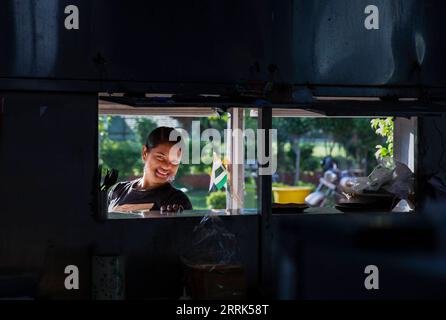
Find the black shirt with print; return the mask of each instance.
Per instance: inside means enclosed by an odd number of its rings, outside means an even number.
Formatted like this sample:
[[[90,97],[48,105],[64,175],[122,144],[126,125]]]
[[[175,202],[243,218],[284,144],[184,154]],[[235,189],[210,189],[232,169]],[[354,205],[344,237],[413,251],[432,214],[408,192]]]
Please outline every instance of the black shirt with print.
[[[136,184],[141,180],[139,179],[131,181],[121,182],[115,185],[109,192],[108,197],[109,211],[112,211],[113,208],[120,205],[129,204],[153,203],[154,205],[151,210],[160,210],[161,206],[174,205],[181,205],[184,210],[192,210],[192,205],[186,194],[172,186],[169,182],[157,188],[149,190],[145,190],[135,189]]]

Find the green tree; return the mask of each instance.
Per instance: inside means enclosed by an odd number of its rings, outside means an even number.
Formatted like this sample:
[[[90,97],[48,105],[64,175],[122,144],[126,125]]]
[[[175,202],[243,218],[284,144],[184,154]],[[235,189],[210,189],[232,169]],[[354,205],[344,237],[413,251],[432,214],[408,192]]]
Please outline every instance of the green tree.
[[[332,154],[336,142],[346,150],[347,158],[353,159],[355,163],[362,167],[365,173],[371,169],[374,158],[372,150],[376,144],[381,143],[382,139],[370,132],[370,119],[366,118],[320,118],[315,120],[315,124],[324,136],[329,137],[329,141],[327,149],[330,156]]]
[[[103,167],[109,169],[113,168],[118,170],[120,180],[126,180],[142,174],[143,166],[141,155],[141,146],[139,143],[132,141],[118,141],[104,140],[101,145],[101,156]]]
[[[273,128],[278,129],[278,141],[284,143],[288,142],[291,144],[291,148],[294,153],[295,159],[295,184],[297,184],[300,179],[301,145],[301,140],[305,134],[307,134],[310,130],[314,129],[314,118],[290,118],[292,117],[284,118],[273,118]]]
[[[382,142],[382,137],[373,134],[370,129],[370,119],[364,118],[274,118],[273,123],[273,127],[278,128],[279,155],[278,160],[282,167],[289,166],[290,160],[294,158],[294,167],[296,171],[295,182],[299,181],[299,176],[298,172],[302,168],[315,170],[318,165],[320,160],[312,155],[313,147],[302,142],[302,137],[324,138],[325,142],[326,154],[333,156],[333,152],[336,145],[346,150],[347,158],[343,158],[344,166],[349,166],[352,162],[358,164],[366,173],[370,170],[374,161],[374,157],[373,152],[374,146]],[[288,153],[287,145],[291,145],[292,154]]]
[[[99,163],[106,169],[117,169],[119,172],[119,180],[126,180],[142,173],[143,166],[141,158],[141,144],[137,141],[132,140],[114,141],[109,138],[109,130],[112,120],[112,116],[100,116],[98,125],[99,137]]]
[[[148,134],[150,134],[153,130],[157,128],[157,123],[152,120],[148,118],[137,118],[136,120],[136,124],[135,129],[137,136],[138,134],[139,141],[141,145],[145,145]]]

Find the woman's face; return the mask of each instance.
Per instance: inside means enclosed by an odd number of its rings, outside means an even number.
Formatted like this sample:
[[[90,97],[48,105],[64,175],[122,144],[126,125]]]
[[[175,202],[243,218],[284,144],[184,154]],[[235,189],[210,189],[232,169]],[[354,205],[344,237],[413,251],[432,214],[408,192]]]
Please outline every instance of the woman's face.
[[[178,170],[182,154],[181,150],[178,146],[165,143],[167,144],[161,144],[149,150],[145,145],[143,148],[142,158],[144,162],[145,179],[152,185],[160,185],[173,180]]]

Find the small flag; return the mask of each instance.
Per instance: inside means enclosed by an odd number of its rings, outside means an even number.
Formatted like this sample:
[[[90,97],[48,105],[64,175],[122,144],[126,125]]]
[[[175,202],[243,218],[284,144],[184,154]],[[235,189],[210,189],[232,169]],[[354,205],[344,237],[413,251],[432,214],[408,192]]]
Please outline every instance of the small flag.
[[[228,175],[227,171],[223,165],[223,164],[221,160],[214,151],[213,158],[213,162],[211,176],[209,189],[209,193],[213,188],[214,186],[219,190],[226,186]]]

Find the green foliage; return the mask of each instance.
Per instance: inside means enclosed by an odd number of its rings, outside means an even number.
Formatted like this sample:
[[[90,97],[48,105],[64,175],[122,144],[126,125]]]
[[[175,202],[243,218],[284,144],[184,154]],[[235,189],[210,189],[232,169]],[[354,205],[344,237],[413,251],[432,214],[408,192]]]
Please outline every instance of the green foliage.
[[[296,171],[295,164],[296,154],[292,149],[289,142],[284,142],[278,141],[279,146],[278,155],[278,166],[277,170],[279,173],[292,172]],[[320,158],[313,156],[313,151],[315,144],[306,142],[301,142],[299,145],[301,154],[300,157],[300,171],[314,171],[320,169]]]
[[[254,187],[254,189],[256,185],[256,181],[255,178],[251,176],[246,176],[245,174],[245,185],[246,187],[250,186],[248,187]]]
[[[320,158],[313,156],[313,150],[315,146],[314,144],[310,143],[303,143],[300,145],[301,153],[301,163],[300,167],[301,171],[315,171],[319,169],[320,167]]]
[[[350,165],[364,167],[368,172],[375,164],[373,150],[376,145],[382,142],[382,138],[371,133],[369,123],[371,119],[363,118],[347,118],[327,119],[319,118],[317,120],[319,128],[321,129],[323,133],[331,138],[333,142],[337,143],[345,149],[347,157],[338,162],[339,166],[343,162],[348,162]],[[329,155],[334,155],[330,152],[334,149],[333,143],[329,148]]]
[[[141,175],[142,173],[143,165],[141,157],[141,147],[138,143],[130,141],[118,141],[104,140],[101,144],[101,162],[104,168],[113,168],[119,170],[119,174],[120,180]]]
[[[201,118],[200,121],[200,126],[203,128],[212,128],[216,129],[223,134],[223,130],[227,128],[227,122],[230,116],[226,113],[221,116],[212,116],[205,118]]]
[[[138,118],[136,121],[136,125],[135,129],[137,136],[138,134],[139,142],[141,145],[145,145],[148,134],[157,128],[157,124],[153,121],[151,119],[145,118]]]
[[[198,165],[191,165],[189,171],[190,174],[194,175],[205,174],[209,174],[210,176],[212,169],[212,165],[200,164],[196,164]]]
[[[107,132],[108,126],[111,122],[111,116],[99,116],[98,119],[98,124],[99,140],[100,142],[106,139],[108,139],[108,130]]]
[[[377,150],[374,156],[378,159],[382,159],[386,157],[393,157],[393,145],[394,121],[392,117],[388,117],[386,118],[379,118],[371,120],[371,125],[372,129],[374,129],[376,134],[386,139],[386,147],[380,144],[375,146]]]
[[[352,167],[361,168],[368,172],[372,170],[376,163],[374,153],[375,146],[384,143],[383,137],[378,135],[373,134],[370,128],[370,119],[364,118],[273,118],[273,127],[278,129],[278,154],[279,172],[292,172],[297,170],[304,171],[315,171],[320,170],[320,161],[324,155],[336,156],[339,150],[344,151],[346,155],[338,159],[338,165],[343,168]],[[314,151],[317,147],[320,151],[321,146],[306,143],[303,138],[308,139],[323,139],[325,152],[315,155]],[[298,147],[300,150],[300,161],[299,168],[296,168],[295,161]]]
[[[288,117],[286,118],[275,117],[273,120],[273,128],[278,128],[278,141],[293,141],[299,138],[307,133],[314,128],[315,120],[317,119],[311,118],[292,118]]]
[[[291,149],[290,144],[286,141],[282,141],[278,140],[278,144],[277,163],[278,163],[277,170],[280,173],[289,172],[293,172],[295,169],[295,155],[293,151]]]
[[[209,209],[225,209],[226,207],[226,192],[224,191],[215,191],[217,192],[212,192],[208,197],[207,195],[206,202],[207,204]]]
[[[141,175],[143,170],[143,163],[141,158],[142,146],[139,141],[132,140],[116,141],[109,139],[108,131],[112,122],[112,116],[100,116],[98,125],[99,135],[99,163],[105,168],[111,169],[112,168],[119,170],[119,180],[121,181]],[[147,120],[146,123],[153,122],[147,118],[142,120]]]

